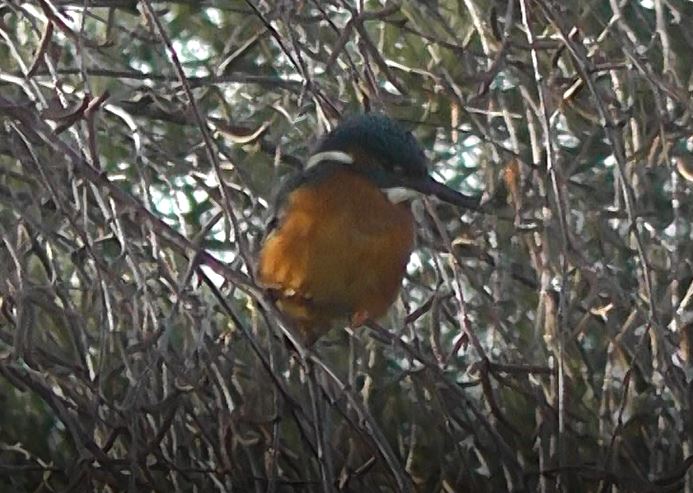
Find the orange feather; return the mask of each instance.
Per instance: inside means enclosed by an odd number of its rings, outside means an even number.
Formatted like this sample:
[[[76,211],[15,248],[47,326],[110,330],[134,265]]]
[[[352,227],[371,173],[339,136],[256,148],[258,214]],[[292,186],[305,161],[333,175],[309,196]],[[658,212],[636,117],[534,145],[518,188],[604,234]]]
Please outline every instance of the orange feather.
[[[415,222],[408,203],[392,204],[377,186],[363,176],[345,168],[336,171],[329,176],[313,183],[305,183],[288,194],[280,216],[280,224],[266,239],[259,257],[259,279],[262,284],[275,291],[279,308],[295,321],[307,345],[311,344],[331,328],[336,320],[350,318],[354,323],[383,316],[397,296],[409,257],[414,246]]]

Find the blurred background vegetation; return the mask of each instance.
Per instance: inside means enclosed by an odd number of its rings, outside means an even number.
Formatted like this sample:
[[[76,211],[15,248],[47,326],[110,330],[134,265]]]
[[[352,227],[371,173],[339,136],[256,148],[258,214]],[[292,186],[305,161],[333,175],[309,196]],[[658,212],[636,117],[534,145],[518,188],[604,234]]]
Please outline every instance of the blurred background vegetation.
[[[275,0],[44,0],[25,2],[0,0],[0,490],[5,491],[598,491],[693,491],[691,334],[693,330],[693,183],[691,90],[693,3],[685,0],[620,1],[484,0]],[[307,353],[287,346],[280,320],[251,277],[273,187],[285,176],[299,169],[315,139],[345,115],[365,110],[386,112],[411,128],[428,153],[435,176],[463,192],[483,196],[484,212],[468,212],[428,200],[417,212],[420,233],[399,301],[388,318],[358,331],[335,330]]]

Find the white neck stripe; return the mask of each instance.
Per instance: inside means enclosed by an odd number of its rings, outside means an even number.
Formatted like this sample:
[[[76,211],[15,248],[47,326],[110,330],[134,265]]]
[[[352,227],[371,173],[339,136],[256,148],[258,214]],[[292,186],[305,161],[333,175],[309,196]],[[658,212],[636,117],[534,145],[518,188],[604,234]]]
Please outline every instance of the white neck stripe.
[[[337,162],[345,164],[352,164],[354,161],[352,157],[347,153],[340,151],[323,151],[325,152],[320,152],[313,155],[309,158],[306,164],[306,170],[324,161],[330,161]]]

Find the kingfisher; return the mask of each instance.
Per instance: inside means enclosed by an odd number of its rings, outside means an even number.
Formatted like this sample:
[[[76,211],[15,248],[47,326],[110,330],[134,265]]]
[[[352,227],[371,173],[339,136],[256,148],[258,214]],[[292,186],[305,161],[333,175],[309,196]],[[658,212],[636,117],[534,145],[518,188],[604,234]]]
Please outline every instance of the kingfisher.
[[[348,118],[323,137],[305,163],[304,170],[285,181],[276,194],[272,216],[259,253],[257,276],[260,285],[268,290],[278,307],[294,324],[305,345],[310,346],[341,320],[354,328],[382,317],[397,298],[409,258],[415,246],[416,224],[411,207],[412,200],[423,195],[435,196],[447,202],[470,209],[478,208],[478,200],[464,195],[437,181],[429,175],[427,158],[415,138],[396,121],[382,114],[366,113]]]

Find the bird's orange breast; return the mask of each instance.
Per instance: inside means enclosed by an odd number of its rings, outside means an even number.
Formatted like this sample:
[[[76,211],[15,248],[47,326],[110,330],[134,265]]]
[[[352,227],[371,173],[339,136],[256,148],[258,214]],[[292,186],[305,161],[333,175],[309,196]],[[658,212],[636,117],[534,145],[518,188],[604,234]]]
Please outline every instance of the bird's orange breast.
[[[278,226],[267,238],[260,252],[258,273],[260,282],[277,293],[279,307],[295,321],[309,345],[329,329],[332,322],[339,318],[358,317],[378,318],[384,314],[397,296],[409,257],[414,245],[414,220],[408,204],[392,204],[378,187],[360,175],[346,169],[339,170],[315,183],[304,184],[288,194]]]

